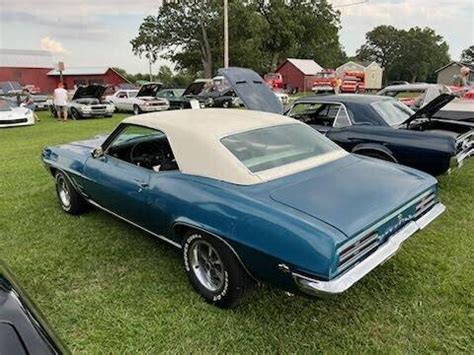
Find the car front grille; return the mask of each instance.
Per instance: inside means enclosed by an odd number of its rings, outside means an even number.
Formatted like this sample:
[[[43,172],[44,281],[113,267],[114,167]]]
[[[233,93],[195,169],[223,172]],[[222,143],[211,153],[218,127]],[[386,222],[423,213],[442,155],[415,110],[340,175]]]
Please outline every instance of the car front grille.
[[[414,210],[411,217],[408,217],[404,220],[393,217],[394,222],[387,230],[379,232],[383,234],[382,236],[378,235],[377,228],[372,227],[370,231],[360,237],[355,237],[350,244],[343,246],[339,251],[339,258],[337,266],[337,273],[339,274],[345,272],[352,266],[362,261],[377,249],[382,244],[407,223],[411,220],[415,220],[418,219],[432,208],[438,201],[436,192],[435,190],[425,193],[416,201],[407,206],[406,209],[401,211],[400,216],[409,209]]]
[[[91,106],[91,109],[94,110],[105,110],[106,108],[106,106]]]
[[[5,120],[0,120],[0,124],[14,124],[27,122],[27,118],[19,118],[21,119]]]

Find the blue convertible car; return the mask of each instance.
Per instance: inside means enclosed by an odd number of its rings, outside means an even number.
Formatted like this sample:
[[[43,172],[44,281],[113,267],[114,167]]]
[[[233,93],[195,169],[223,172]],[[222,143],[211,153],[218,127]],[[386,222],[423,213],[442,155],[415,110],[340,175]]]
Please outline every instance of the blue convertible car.
[[[439,216],[446,208],[438,201],[436,180],[429,175],[407,167],[350,154],[307,125],[291,118],[275,114],[242,110],[209,109],[174,111],[149,114],[127,118],[108,136],[46,148],[42,155],[43,161],[55,180],[58,198],[63,211],[78,215],[93,205],[142,229],[182,250],[185,270],[192,285],[206,301],[221,307],[235,307],[252,289],[256,282],[267,282],[290,292],[313,295],[341,293],[351,287],[376,267],[391,257],[409,237]]]

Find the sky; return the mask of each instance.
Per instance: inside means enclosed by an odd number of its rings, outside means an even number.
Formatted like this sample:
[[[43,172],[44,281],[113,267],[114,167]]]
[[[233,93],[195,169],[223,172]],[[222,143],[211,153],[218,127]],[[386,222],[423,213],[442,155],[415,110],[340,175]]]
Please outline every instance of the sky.
[[[132,54],[130,40],[137,35],[139,26],[144,16],[157,13],[161,0],[153,0],[0,0],[0,48],[31,49],[46,49],[53,53],[55,60],[63,60],[68,67],[103,66],[112,66],[121,67],[132,73],[148,72],[148,62]],[[368,0],[329,0],[341,13],[341,42],[348,55],[354,55],[357,48],[364,43],[365,33],[378,25],[391,25],[398,28],[423,27],[428,26],[444,37],[450,47],[450,54],[453,59],[458,60],[462,50],[474,44],[474,0]],[[161,59],[154,66],[154,71],[158,70],[159,65],[169,65],[173,64]]]

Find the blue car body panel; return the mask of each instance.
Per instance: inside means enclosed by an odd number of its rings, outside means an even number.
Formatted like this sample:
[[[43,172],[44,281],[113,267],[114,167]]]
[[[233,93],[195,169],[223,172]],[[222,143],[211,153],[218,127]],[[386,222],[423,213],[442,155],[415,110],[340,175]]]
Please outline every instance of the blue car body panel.
[[[78,191],[88,200],[179,247],[181,243],[180,228],[191,226],[222,238],[233,248],[245,267],[254,278],[271,283],[288,291],[297,291],[290,274],[278,271],[278,265],[284,263],[294,270],[324,280],[337,277],[337,251],[347,242],[399,209],[400,213],[376,228],[380,235],[388,235],[400,226],[400,215],[405,223],[414,217],[413,206],[404,208],[412,201],[427,191],[436,191],[436,180],[429,175],[406,167],[351,155],[299,173],[260,184],[243,186],[198,176],[184,174],[178,171],[154,172],[107,155],[100,158],[93,158],[90,153],[104,142],[105,137],[98,137],[94,139],[48,148],[43,151],[43,162],[53,172],[58,169],[66,173]]]

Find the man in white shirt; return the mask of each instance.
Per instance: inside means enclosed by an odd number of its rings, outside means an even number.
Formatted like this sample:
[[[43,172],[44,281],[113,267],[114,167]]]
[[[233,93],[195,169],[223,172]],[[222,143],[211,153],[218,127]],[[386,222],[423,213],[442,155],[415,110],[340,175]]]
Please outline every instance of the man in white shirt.
[[[53,99],[53,103],[56,109],[56,110],[58,117],[57,117],[60,121],[62,120],[63,122],[67,121],[67,106],[68,94],[66,90],[64,89],[64,85],[61,81],[58,85],[58,86],[59,87],[54,90]]]

